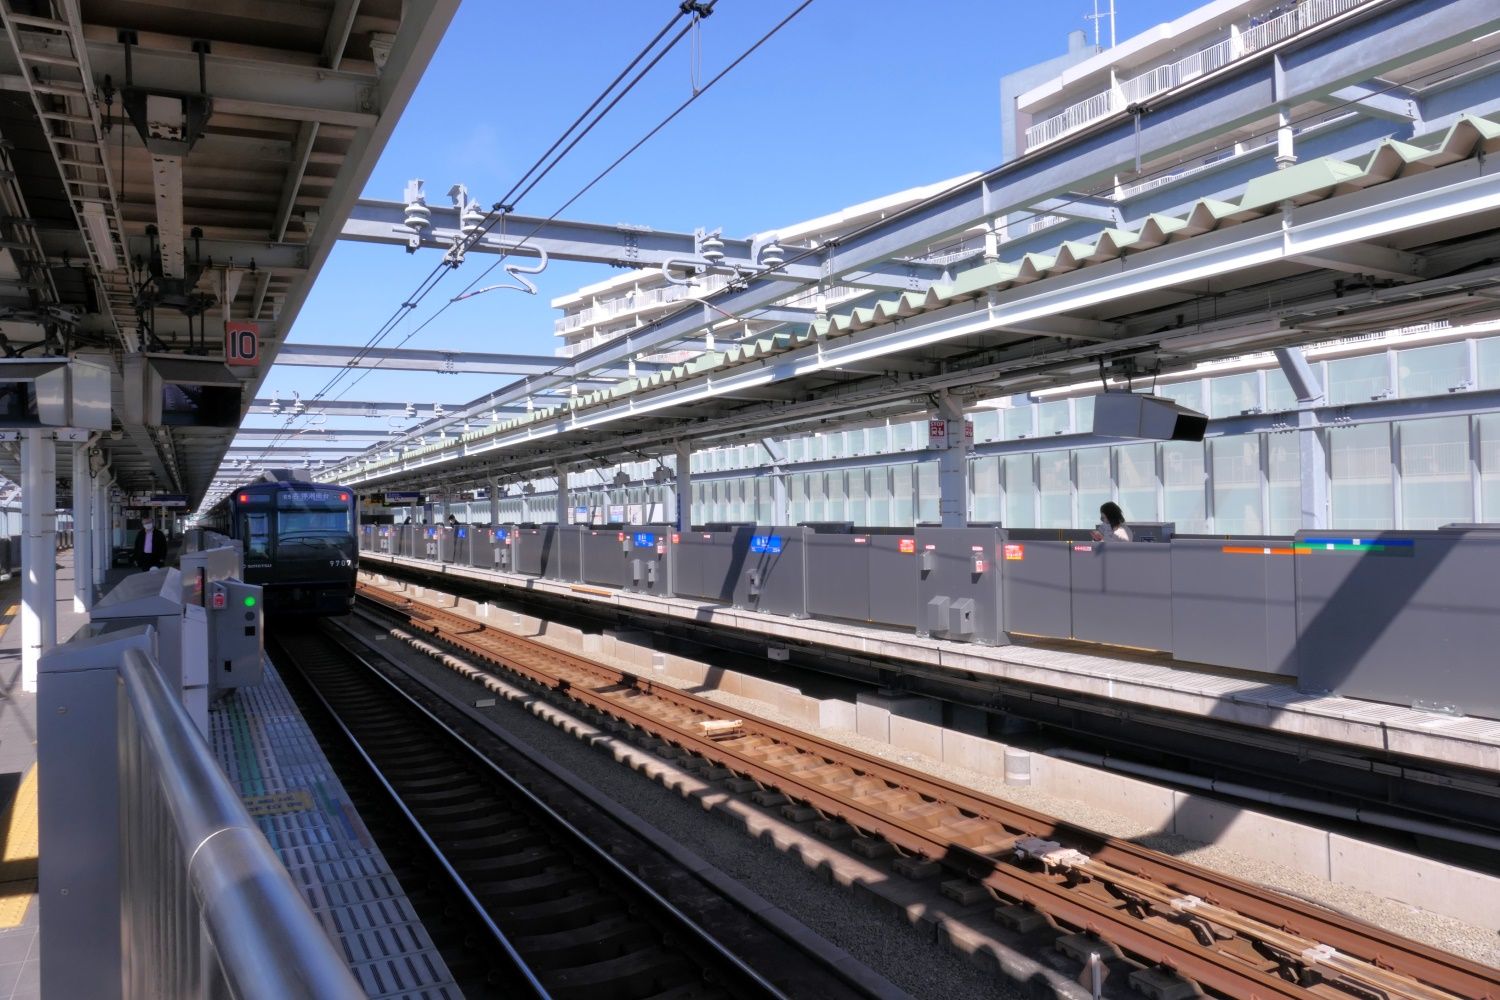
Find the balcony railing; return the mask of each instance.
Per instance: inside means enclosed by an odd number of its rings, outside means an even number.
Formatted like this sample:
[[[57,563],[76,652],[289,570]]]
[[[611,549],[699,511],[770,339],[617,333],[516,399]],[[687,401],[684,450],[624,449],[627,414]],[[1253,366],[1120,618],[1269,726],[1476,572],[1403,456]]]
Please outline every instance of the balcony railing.
[[[1219,69],[1239,58],[1283,41],[1304,30],[1356,7],[1370,0],[1304,0],[1300,3],[1279,5],[1253,19],[1244,28],[1232,29],[1230,36],[1176,61],[1149,69],[1128,80],[1122,80],[1113,88],[1091,96],[1028,128],[1025,133],[1025,149],[1029,151],[1060,138],[1118,111]]]

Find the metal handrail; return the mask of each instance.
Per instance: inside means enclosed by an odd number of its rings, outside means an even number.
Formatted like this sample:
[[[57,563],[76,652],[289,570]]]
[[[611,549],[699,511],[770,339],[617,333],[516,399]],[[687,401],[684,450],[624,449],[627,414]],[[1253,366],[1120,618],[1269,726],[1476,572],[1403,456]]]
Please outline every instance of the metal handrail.
[[[125,997],[230,995],[238,1000],[282,1000],[287,997],[362,998],[366,995],[258,829],[181,704],[171,693],[157,668],[143,652],[132,649],[125,651],[120,668],[122,885]]]

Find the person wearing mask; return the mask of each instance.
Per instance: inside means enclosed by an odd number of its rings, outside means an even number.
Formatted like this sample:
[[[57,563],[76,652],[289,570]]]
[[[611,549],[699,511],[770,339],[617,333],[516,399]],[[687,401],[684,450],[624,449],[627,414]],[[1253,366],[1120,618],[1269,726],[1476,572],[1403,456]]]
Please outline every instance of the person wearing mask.
[[[455,526],[460,523],[454,514],[449,513],[447,521],[449,526]]]
[[[167,544],[164,534],[156,528],[153,520],[149,517],[142,520],[141,527],[134,544],[134,559],[137,566],[144,570],[162,566],[165,562]]]
[[[1115,540],[1128,542],[1133,541],[1133,535],[1118,504],[1111,501],[1103,503],[1099,511],[1101,520],[1097,530],[1092,531],[1092,536],[1095,541]]]

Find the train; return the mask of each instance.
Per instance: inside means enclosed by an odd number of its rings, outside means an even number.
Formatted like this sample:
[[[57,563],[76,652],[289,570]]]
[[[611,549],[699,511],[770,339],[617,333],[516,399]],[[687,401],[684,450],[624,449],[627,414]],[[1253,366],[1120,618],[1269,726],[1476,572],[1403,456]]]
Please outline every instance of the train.
[[[345,486],[287,480],[248,483],[232,491],[200,517],[199,526],[236,539],[243,549],[245,582],[261,585],[267,614],[340,615],[349,613],[354,603],[357,566],[358,499],[353,490]]]

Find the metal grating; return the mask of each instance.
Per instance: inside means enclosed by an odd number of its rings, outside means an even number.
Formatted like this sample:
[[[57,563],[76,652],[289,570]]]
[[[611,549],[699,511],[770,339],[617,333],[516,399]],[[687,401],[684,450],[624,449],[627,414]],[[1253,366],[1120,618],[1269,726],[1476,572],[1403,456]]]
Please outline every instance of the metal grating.
[[[413,1000],[459,1000],[462,995],[393,873],[363,824],[273,667],[268,662],[262,684],[241,690],[210,708],[210,736],[217,757],[320,922],[342,949],[354,973],[370,998],[409,998]]]

